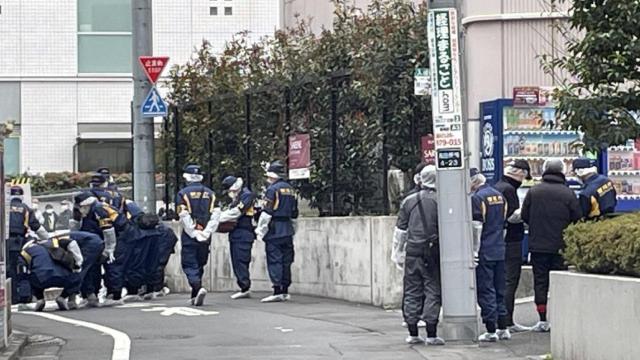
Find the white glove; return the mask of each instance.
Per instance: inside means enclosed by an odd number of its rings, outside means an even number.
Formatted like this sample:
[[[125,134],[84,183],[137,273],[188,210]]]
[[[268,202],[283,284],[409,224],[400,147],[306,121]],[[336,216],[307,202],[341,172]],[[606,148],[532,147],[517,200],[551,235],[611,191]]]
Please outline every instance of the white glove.
[[[219,223],[223,223],[231,221],[235,221],[241,217],[242,216],[242,212],[241,211],[238,207],[235,207],[221,212],[218,219]],[[214,212],[217,210],[220,211],[219,209],[215,209]]]
[[[73,273],[80,273],[82,270],[82,268],[80,267],[73,269]]]
[[[74,258],[76,266],[81,269],[84,260],[80,249],[76,241],[75,240],[70,242],[67,249],[71,253]]]
[[[258,240],[263,240],[269,229],[269,225],[272,218],[273,217],[264,211],[263,211],[260,216],[257,227],[256,226],[255,233]]]
[[[47,240],[49,237],[49,235],[45,228],[42,226],[41,226],[37,229],[36,233],[39,239],[42,240]]]
[[[191,216],[188,211],[185,210],[179,213],[180,221],[181,223],[184,231],[189,237],[194,238],[195,236],[195,224]]]
[[[396,227],[394,231],[394,235],[393,244],[391,252],[391,259],[399,270],[403,270],[406,257],[406,250],[407,232],[406,230],[402,230]]]
[[[103,253],[107,258],[107,263],[110,264],[115,260],[115,252],[117,241],[114,227],[103,231],[105,248]]]
[[[474,257],[473,261],[474,267],[477,267],[479,263],[479,253],[476,251],[473,252]]]
[[[210,218],[203,232],[205,236],[208,234],[207,238],[209,238],[213,232],[217,231],[218,226],[220,222],[221,212],[220,208],[215,208],[212,213]]]
[[[472,221],[473,229],[473,249],[474,253],[478,253],[480,248],[481,242],[482,231],[483,227],[483,223],[479,221]]]
[[[514,212],[507,220],[508,223],[515,224],[522,223],[523,221],[521,215],[521,210],[520,208],[514,211]]]
[[[195,236],[194,236],[198,242],[205,242],[209,240],[211,236],[211,234],[206,232],[207,231],[195,230]]]

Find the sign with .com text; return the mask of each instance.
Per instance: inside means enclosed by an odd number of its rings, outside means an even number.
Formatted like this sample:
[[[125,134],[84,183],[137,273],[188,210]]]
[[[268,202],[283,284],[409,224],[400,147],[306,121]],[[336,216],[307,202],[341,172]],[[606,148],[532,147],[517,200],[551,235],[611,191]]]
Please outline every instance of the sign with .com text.
[[[459,45],[457,12],[454,8],[433,10],[429,11],[428,24],[428,32],[430,59],[432,87],[432,104],[434,135],[436,154],[436,163],[439,169],[464,169],[464,125],[462,115],[462,102],[460,80]]]

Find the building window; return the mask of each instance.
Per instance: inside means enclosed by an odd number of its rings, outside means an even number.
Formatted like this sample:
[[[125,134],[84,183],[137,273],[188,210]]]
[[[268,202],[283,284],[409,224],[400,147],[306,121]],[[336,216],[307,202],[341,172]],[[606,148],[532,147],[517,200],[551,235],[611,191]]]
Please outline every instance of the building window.
[[[112,172],[117,173],[131,172],[132,168],[132,146],[130,138],[125,140],[79,140],[77,151],[77,164],[79,172],[88,172],[93,171],[97,168],[102,167],[109,167]]]
[[[210,15],[214,16],[218,15],[218,8],[216,7],[210,7]]]
[[[233,14],[232,7],[226,7],[224,9],[225,11],[225,15],[228,16],[229,16]]]
[[[78,73],[131,73],[132,69],[131,16],[131,0],[78,0]]]

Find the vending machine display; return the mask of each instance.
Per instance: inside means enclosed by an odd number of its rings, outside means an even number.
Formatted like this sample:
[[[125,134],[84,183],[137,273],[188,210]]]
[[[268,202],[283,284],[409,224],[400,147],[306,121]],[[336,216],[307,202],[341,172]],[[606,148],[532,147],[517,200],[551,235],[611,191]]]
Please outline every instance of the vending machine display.
[[[640,208],[640,141],[629,140],[625,146],[617,146],[608,148],[607,152],[603,156],[603,169],[612,181],[616,190],[618,201],[617,211],[634,211]]]

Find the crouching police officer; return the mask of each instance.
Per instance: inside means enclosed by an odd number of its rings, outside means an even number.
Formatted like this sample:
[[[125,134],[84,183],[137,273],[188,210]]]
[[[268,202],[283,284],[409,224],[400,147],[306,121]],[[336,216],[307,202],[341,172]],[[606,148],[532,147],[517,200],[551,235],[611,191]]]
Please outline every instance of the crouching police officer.
[[[202,279],[204,268],[208,261],[211,241],[211,233],[217,229],[217,220],[220,215],[219,209],[215,209],[216,196],[212,190],[202,184],[203,176],[200,166],[196,165],[187,165],[184,170],[183,177],[188,185],[178,193],[176,203],[183,230],[181,237],[182,249],[181,258],[183,270],[191,287],[191,305],[202,306],[207,293],[206,289],[202,287]]]
[[[288,301],[290,297],[288,291],[291,284],[291,265],[294,260],[294,248],[293,239],[295,232],[295,220],[298,216],[298,205],[293,188],[285,180],[285,165],[280,161],[274,161],[268,167],[266,175],[269,186],[266,191],[263,208],[255,232],[258,240],[264,240],[266,245],[267,264],[269,276],[273,285],[273,294],[260,300],[264,303]]]
[[[436,168],[432,164],[423,168],[420,173],[421,190],[409,196],[402,202],[394,234],[393,260],[399,265],[404,265],[403,312],[410,336],[405,339],[408,344],[415,344],[425,342],[429,345],[445,345],[444,340],[437,336],[437,328],[441,306],[441,294],[437,198],[436,189]],[[427,338],[423,339],[418,336],[418,322],[422,319],[426,322]],[[397,254],[406,253],[404,260]]]
[[[249,298],[251,284],[249,268],[251,257],[252,246],[256,236],[254,232],[253,220],[254,212],[254,203],[256,199],[256,195],[244,186],[242,178],[237,178],[233,176],[228,176],[223,181],[222,186],[232,200],[229,209],[223,212],[220,217],[220,225],[218,231],[222,233],[221,229],[224,224],[231,224],[232,228],[229,233],[230,250],[233,269],[240,291],[230,296],[233,299]]]
[[[69,238],[60,242],[66,250],[69,246],[64,244],[70,240],[76,243],[80,250],[82,257],[82,261],[77,265],[81,268],[78,274],[80,280],[75,287],[68,288],[68,299],[61,295],[56,301],[60,310],[70,310],[77,309],[79,305],[77,295],[81,293],[83,283],[89,272],[100,260],[104,247],[102,239],[97,235],[89,232],[79,231],[72,231],[67,235],[60,235],[57,239],[62,239]],[[75,246],[71,245],[72,249]]]
[[[39,243],[34,240],[27,242],[21,251],[19,260],[20,282],[20,289],[26,289],[30,287],[32,293],[37,299],[35,310],[42,311],[45,306],[44,292],[47,288],[58,287],[63,288],[62,294],[56,299],[59,309],[68,310],[66,299],[77,288],[81,281],[78,274],[82,266],[83,258],[77,243],[68,237],[54,238]],[[27,294],[23,293],[23,300]]]
[[[48,239],[48,234],[44,227],[38,221],[32,209],[22,202],[24,194],[22,187],[15,186],[10,188],[9,229],[9,237],[6,244],[7,264],[7,278],[12,279],[12,303],[16,304],[20,301],[17,290],[18,286],[16,277],[17,273],[19,255],[26,241],[26,237],[29,230],[36,232],[39,238],[43,240]]]
[[[598,174],[598,170],[597,166],[593,160],[586,158],[575,159],[572,165],[574,172],[583,184],[582,188],[579,194],[579,200],[583,218],[588,219],[595,219],[615,212],[617,201],[616,191],[611,180],[606,176]]]
[[[508,314],[504,300],[506,282],[505,277],[505,254],[506,244],[503,237],[503,233],[507,212],[507,206],[504,196],[497,190],[487,184],[484,176],[479,173],[478,169],[472,168],[470,173],[471,177],[472,203],[472,210],[474,230],[474,253],[477,262],[476,273],[478,300],[481,310],[481,317],[488,331],[479,337],[480,342],[494,342],[498,340],[509,340],[511,336],[507,326],[507,318]]]

